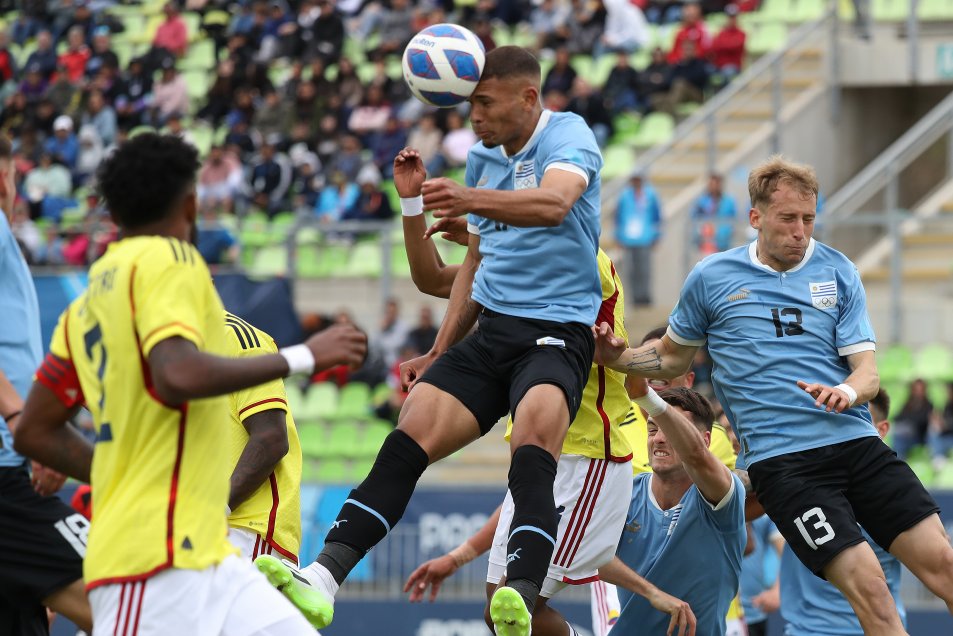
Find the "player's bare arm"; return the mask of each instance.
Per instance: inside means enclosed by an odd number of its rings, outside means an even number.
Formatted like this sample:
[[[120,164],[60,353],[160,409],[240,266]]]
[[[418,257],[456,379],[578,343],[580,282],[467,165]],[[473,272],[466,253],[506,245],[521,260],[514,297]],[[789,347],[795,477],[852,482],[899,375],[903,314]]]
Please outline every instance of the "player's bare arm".
[[[1,369],[0,371],[0,414],[6,423],[9,430],[13,433],[23,408],[23,400]]]
[[[599,568],[599,577],[603,581],[628,590],[633,593],[646,598],[655,609],[672,616],[666,636],[693,636],[696,628],[696,619],[688,603],[667,594],[635,572],[617,557],[613,557],[612,561]]]
[[[410,592],[409,601],[414,602],[420,602],[425,595],[428,585],[432,588],[429,597],[430,603],[435,600],[443,581],[457,571],[463,565],[490,550],[494,534],[500,519],[501,505],[494,512],[480,529],[456,548],[441,556],[423,563],[414,570],[405,583],[404,588],[405,593]]]
[[[476,188],[467,188],[447,178],[436,179],[425,182],[422,187],[425,211],[434,211],[434,217],[459,217],[471,212],[485,218],[515,227],[548,227],[560,225],[572,207],[587,188],[587,181],[576,173],[556,168],[547,171],[540,182],[539,187],[513,191],[504,191]]]
[[[467,254],[454,280],[446,315],[440,327],[432,350],[424,355],[400,364],[400,371],[402,386],[410,389],[437,358],[451,346],[461,340],[469,331],[475,322],[481,308],[480,304],[474,301],[471,296],[473,281],[480,262],[479,245],[479,235],[471,235]]]
[[[616,336],[606,322],[594,327],[593,331],[596,341],[595,363],[634,376],[659,379],[671,379],[684,374],[690,369],[697,347],[686,346],[676,343],[665,334],[660,340],[651,341],[638,348],[628,348],[625,340]]]
[[[250,496],[265,482],[289,450],[287,431],[286,412],[278,408],[254,414],[242,422],[249,435],[249,439],[244,448],[230,479],[230,490],[228,506],[233,511]]]
[[[863,351],[847,356],[847,361],[851,371],[850,375],[844,380],[843,384],[836,387],[832,387],[817,383],[808,383],[802,380],[797,381],[798,386],[815,398],[815,405],[829,412],[833,411],[839,413],[853,405],[866,403],[876,395],[880,385],[874,351]],[[848,387],[856,393],[855,400],[849,393]]]
[[[14,448],[17,452],[70,477],[88,483],[90,479],[90,471],[94,447],[68,422],[75,414],[79,407],[67,407],[52,390],[36,381],[32,387],[14,434]]]
[[[177,405],[193,399],[223,395],[287,376],[291,371],[285,357],[279,354],[240,358],[227,358],[200,352],[193,342],[179,337],[171,337],[155,345],[149,355],[148,361],[152,378],[159,396],[166,404]],[[336,325],[314,335],[305,343],[314,357],[314,370],[320,370],[343,364],[356,368],[362,364],[367,348],[366,334],[351,325]]]

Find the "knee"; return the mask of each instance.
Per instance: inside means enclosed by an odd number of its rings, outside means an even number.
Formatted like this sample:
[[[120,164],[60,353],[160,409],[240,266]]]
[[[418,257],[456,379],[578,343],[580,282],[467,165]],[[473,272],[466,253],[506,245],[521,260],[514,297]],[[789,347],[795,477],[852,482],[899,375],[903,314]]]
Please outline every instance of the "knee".
[[[859,576],[853,583],[852,605],[859,606],[865,609],[870,618],[878,623],[889,624],[895,619],[897,610],[885,578],[875,575]]]

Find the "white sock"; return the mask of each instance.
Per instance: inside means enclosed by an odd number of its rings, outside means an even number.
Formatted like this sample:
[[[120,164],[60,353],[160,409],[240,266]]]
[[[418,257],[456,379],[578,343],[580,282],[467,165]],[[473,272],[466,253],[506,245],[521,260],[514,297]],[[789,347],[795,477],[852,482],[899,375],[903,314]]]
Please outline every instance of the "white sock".
[[[315,587],[322,591],[332,600],[333,600],[339,588],[338,584],[334,579],[328,569],[316,562],[312,563],[301,571],[311,583]]]

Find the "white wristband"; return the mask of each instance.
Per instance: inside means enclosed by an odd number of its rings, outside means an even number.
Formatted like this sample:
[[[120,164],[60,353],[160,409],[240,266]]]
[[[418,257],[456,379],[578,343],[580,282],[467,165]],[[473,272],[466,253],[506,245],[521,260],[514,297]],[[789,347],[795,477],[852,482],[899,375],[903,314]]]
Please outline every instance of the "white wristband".
[[[654,417],[666,411],[669,405],[650,387],[648,387],[648,392],[645,396],[639,397],[634,400],[639,407],[645,410],[649,417]]]
[[[423,213],[423,200],[422,195],[417,195],[419,196],[408,198],[400,197],[400,204],[402,215],[408,217],[417,216]]]
[[[308,347],[302,344],[292,346],[280,349],[279,352],[285,359],[289,367],[288,375],[302,374],[310,374],[314,371],[315,361],[314,356]]]
[[[849,406],[853,406],[856,402],[858,397],[856,392],[849,384],[843,383],[838,385],[834,388],[839,390],[847,394],[849,401]]]

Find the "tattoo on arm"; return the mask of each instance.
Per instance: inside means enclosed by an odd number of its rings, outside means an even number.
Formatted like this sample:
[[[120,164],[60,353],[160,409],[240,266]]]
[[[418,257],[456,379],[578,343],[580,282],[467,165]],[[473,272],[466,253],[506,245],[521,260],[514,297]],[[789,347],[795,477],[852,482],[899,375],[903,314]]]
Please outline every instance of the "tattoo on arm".
[[[645,351],[635,351],[631,360],[626,365],[627,371],[657,371],[661,369],[662,365],[661,357],[656,347],[652,347]]]

